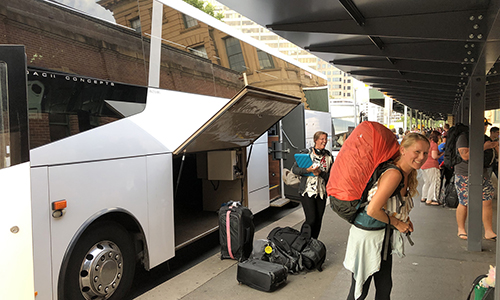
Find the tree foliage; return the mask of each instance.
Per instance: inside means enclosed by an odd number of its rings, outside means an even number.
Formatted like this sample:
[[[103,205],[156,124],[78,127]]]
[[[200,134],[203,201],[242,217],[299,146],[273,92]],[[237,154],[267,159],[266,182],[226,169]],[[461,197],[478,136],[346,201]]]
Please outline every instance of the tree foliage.
[[[182,0],[185,2],[201,10],[215,18],[219,20],[222,20],[224,16],[223,13],[220,12],[216,14],[215,11],[215,7],[210,3],[208,3],[202,0]]]

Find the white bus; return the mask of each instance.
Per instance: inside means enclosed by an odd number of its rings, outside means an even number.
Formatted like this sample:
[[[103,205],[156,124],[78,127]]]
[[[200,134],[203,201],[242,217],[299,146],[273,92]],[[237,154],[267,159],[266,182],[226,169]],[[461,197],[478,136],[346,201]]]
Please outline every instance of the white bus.
[[[2,234],[2,255],[2,270],[14,270],[2,273],[1,299],[38,299],[122,299],[130,286],[137,260],[148,270],[173,257],[177,248],[218,229],[217,209],[228,200],[240,200],[257,212],[269,205],[269,184],[263,186],[258,181],[268,179],[268,143],[253,143],[301,102],[298,98],[257,88],[246,87],[232,99],[126,85],[41,70],[27,70],[24,46],[0,46],[2,130],[0,169],[4,215],[1,222]],[[38,135],[41,145],[29,151],[29,134]],[[49,110],[50,114],[39,114],[39,120],[32,115],[28,126],[28,114],[35,114]],[[72,125],[77,125],[84,131],[71,135]],[[89,81],[97,80],[97,85],[78,86]],[[48,143],[42,141],[46,133],[53,137]],[[260,172],[266,175],[249,176],[250,172]],[[265,162],[256,158],[264,154]]]

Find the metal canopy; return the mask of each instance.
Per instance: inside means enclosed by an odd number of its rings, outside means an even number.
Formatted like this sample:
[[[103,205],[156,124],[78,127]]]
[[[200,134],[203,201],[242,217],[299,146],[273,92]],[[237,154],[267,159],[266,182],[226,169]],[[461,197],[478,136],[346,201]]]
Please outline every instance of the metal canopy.
[[[253,0],[218,0],[223,4],[249,18],[302,48],[330,63],[359,80],[370,84],[394,99],[439,120],[449,114],[457,114],[459,105],[463,98],[471,76],[487,76],[486,110],[500,108],[500,39],[499,0],[432,0],[412,1],[390,0],[341,0],[335,1],[313,0],[275,0],[271,1]]]

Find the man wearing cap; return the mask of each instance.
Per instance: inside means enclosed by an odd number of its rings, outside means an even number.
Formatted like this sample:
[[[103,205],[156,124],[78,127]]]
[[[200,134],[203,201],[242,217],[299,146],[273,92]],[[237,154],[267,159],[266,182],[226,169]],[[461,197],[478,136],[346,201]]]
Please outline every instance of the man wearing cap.
[[[468,194],[468,173],[469,149],[469,143],[467,135],[463,133],[457,138],[456,147],[463,161],[454,166],[455,176],[455,186],[459,200],[459,203],[456,212],[456,216],[458,228],[458,237],[467,240],[467,234],[465,228],[465,224],[467,216]],[[497,234],[493,231],[492,222],[493,213],[492,210],[492,201],[494,193],[494,189],[489,175],[487,167],[483,167],[483,179],[482,184],[483,188],[482,205],[482,217],[485,233],[484,238],[490,240],[496,240]],[[493,148],[498,147],[498,142],[493,142],[489,137],[485,135],[485,141],[483,147],[486,156],[488,150],[493,151]],[[491,123],[485,118],[484,121],[484,133]]]

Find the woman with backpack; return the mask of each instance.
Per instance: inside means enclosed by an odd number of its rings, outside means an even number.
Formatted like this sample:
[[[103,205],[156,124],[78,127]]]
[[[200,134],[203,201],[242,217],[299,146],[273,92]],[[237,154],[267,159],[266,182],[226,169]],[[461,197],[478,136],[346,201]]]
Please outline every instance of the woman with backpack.
[[[391,253],[395,253],[402,257],[404,254],[403,237],[413,231],[413,225],[408,215],[413,206],[412,198],[417,192],[417,172],[427,159],[430,143],[426,137],[418,133],[409,133],[402,140],[399,152],[400,156],[392,162],[392,167],[387,169],[381,174],[368,192],[367,200],[368,204],[364,209],[365,214],[377,221],[387,224],[384,228],[376,230],[365,230],[352,225],[350,230],[345,259],[344,266],[353,273],[350,291],[347,300],[366,299],[372,278],[374,279],[376,290],[375,300],[389,300],[392,288],[392,258]]]
[[[325,211],[327,195],[326,190],[326,184],[328,181],[331,167],[333,162],[333,158],[328,150],[325,149],[328,139],[328,134],[322,131],[318,131],[313,135],[314,146],[306,150],[310,157],[313,164],[307,168],[301,168],[296,164],[293,165],[292,170],[293,173],[301,176],[300,183],[298,191],[301,196],[301,201],[305,216],[305,224],[309,224],[311,228],[311,237],[317,239],[321,229],[322,219]],[[311,172],[315,176],[303,176]]]

